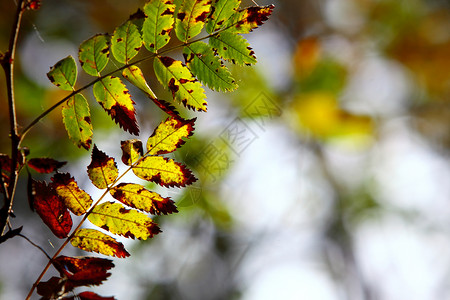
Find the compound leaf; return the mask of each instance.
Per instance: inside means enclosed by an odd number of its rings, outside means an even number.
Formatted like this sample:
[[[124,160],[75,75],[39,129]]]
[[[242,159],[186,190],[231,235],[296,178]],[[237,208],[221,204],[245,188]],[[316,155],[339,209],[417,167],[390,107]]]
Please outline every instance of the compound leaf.
[[[105,68],[109,60],[109,46],[110,42],[108,36],[103,34],[98,34],[87,40],[83,42],[80,46],[78,56],[79,54],[79,60],[84,71],[88,74],[94,76],[100,76],[100,72]]]
[[[122,183],[117,186],[111,189],[110,192],[113,197],[124,204],[137,209],[156,215],[167,214],[178,212],[178,211],[173,201],[169,198],[165,198],[154,192],[150,191],[146,189],[142,186],[138,184]]]
[[[65,165],[68,162],[60,162],[51,158],[32,158],[27,161],[27,165],[36,171],[40,173],[51,173],[55,171]]]
[[[93,209],[88,217],[88,220],[95,225],[111,232],[111,233],[134,239],[135,238],[144,240],[161,232],[158,226],[146,215],[135,210],[128,210],[119,203],[106,202],[97,206]]]
[[[271,15],[275,5],[270,5],[266,6],[254,6],[239,10],[239,12],[233,15],[233,16],[226,25],[231,27],[225,31],[230,32],[242,34],[246,34],[250,32],[254,29],[263,24]]]
[[[208,33],[212,33],[220,29],[225,25],[232,15],[236,13],[236,12],[239,7],[241,0],[215,0],[211,8],[211,13],[207,20],[205,28]]]
[[[172,186],[183,187],[192,183],[197,180],[190,170],[183,165],[167,158],[156,156],[148,156],[137,163],[133,168],[134,174],[140,178],[145,180],[154,182],[166,187]]]
[[[121,258],[131,256],[125,249],[122,243],[118,242],[113,238],[106,234],[94,229],[80,229],[76,231],[73,237],[70,241],[73,246],[81,249],[85,251],[94,252],[106,255]]]
[[[254,52],[245,39],[241,36],[237,34],[232,33],[225,31],[218,35],[213,36],[209,39],[209,43],[217,54],[224,59],[232,62],[239,65],[249,65],[257,63],[256,57]]]
[[[141,141],[137,139],[130,139],[132,140],[122,141],[121,140],[122,158],[122,162],[126,165],[130,166],[138,160],[143,154],[143,148],[142,141]]]
[[[93,201],[90,195],[80,188],[74,178],[68,173],[57,173],[52,177],[53,187],[58,195],[64,202],[67,208],[73,213],[78,216],[82,215],[86,213],[90,207]]]
[[[169,88],[175,100],[182,102],[187,107],[199,111],[206,111],[206,96],[200,82],[197,81],[192,75],[187,67],[183,65],[181,61],[175,60],[169,57],[158,57],[154,61],[154,68],[156,76],[162,85]]]
[[[195,119],[188,120],[184,120],[169,118],[164,122],[160,123],[153,133],[149,138],[147,142],[147,155],[153,155],[170,153],[174,151],[178,148],[182,146],[185,142],[182,138],[187,138],[193,134],[194,126]]]
[[[118,77],[108,76],[95,83],[93,89],[94,96],[103,108],[120,127],[134,135],[139,135],[139,130],[135,114],[134,102],[131,97],[127,88]]]
[[[215,56],[211,47],[207,44],[200,41],[186,46],[183,52],[187,65],[195,76],[210,88],[219,91],[228,91],[235,90],[238,86],[227,68],[223,64],[219,57]]]
[[[47,76],[52,83],[63,90],[72,91],[74,87],[77,77],[77,69],[75,61],[72,56],[68,56],[55,64],[50,70],[47,74]]]
[[[187,0],[183,1],[177,13],[175,24],[175,32],[179,40],[183,42],[186,42],[200,33],[208,16],[211,6],[212,0]]]
[[[142,39],[138,27],[130,20],[120,26],[116,28],[112,37],[111,42],[111,51],[114,57],[118,62],[126,64],[133,58],[137,55],[142,45]]]
[[[62,108],[62,115],[64,124],[69,137],[76,146],[82,147],[88,151],[92,143],[93,129],[90,114],[89,106],[87,101],[85,97],[81,94],[76,94],[65,102]]]
[[[67,208],[55,192],[53,188],[44,182],[34,181],[33,184],[33,204],[36,211],[44,222],[58,238],[63,238],[67,237],[72,227],[72,219]]]
[[[94,145],[91,162],[87,169],[88,175],[92,182],[97,188],[102,189],[107,188],[108,185],[114,182],[118,175],[118,171],[116,163],[114,158],[110,157],[100,150]]]
[[[144,6],[144,10],[146,17],[143,26],[143,38],[145,47],[150,51],[154,53],[168,43],[170,38],[169,34],[173,28],[174,19],[173,16],[175,10],[175,6],[172,0],[167,0],[163,1],[159,0],[151,0]]]

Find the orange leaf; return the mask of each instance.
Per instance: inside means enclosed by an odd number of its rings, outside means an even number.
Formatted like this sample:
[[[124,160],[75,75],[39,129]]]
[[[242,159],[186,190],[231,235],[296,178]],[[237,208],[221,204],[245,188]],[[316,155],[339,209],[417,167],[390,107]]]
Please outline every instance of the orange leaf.
[[[164,198],[158,194],[154,192],[150,191],[146,189],[142,186],[138,184],[122,183],[110,190],[111,195],[116,199],[121,202],[131,207],[157,215],[174,213],[178,211],[173,201],[169,198]]]

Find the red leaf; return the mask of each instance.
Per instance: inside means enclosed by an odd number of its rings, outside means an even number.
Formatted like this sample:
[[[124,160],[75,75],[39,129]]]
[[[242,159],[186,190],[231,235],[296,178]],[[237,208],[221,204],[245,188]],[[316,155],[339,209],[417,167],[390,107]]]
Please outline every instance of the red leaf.
[[[113,297],[103,297],[93,292],[87,291],[78,294],[76,299],[85,300],[115,300],[115,298]],[[71,297],[69,298],[65,298],[68,300],[75,299],[75,297]]]
[[[66,162],[60,162],[55,160],[51,158],[33,158],[27,161],[28,166],[32,168],[36,171],[40,173],[52,173],[66,164]]]
[[[55,299],[65,292],[71,291],[66,289],[65,285],[66,283],[64,279],[57,277],[53,277],[48,280],[48,281],[44,282],[40,282],[37,286],[37,293],[42,296],[44,297],[40,299]]]
[[[72,227],[72,219],[67,208],[57,195],[52,187],[43,182],[35,181],[33,185],[34,187],[34,208],[44,222],[58,238],[64,238],[68,236]]]
[[[54,265],[62,275],[67,277],[71,288],[80,286],[99,285],[108,278],[111,274],[106,271],[114,267],[114,265],[111,260],[100,258],[92,257],[74,258],[76,257],[58,256],[53,262]]]

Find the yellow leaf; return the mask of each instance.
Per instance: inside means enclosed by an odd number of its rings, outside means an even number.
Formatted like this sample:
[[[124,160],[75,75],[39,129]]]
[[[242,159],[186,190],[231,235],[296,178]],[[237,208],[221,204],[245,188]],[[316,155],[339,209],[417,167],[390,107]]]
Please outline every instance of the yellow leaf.
[[[168,118],[165,122],[161,123],[155,130],[148,140],[147,143],[147,147],[148,155],[153,155],[170,153],[174,151],[186,142],[181,138],[186,138],[193,134],[194,127],[193,127],[195,119],[187,120],[183,120],[171,118]]]
[[[72,176],[68,173],[56,173],[52,178],[54,188],[59,197],[63,200],[65,204],[70,210],[74,214],[79,216],[85,214],[91,205],[93,201],[89,194],[84,191],[78,187],[77,183]]]
[[[92,229],[80,229],[76,231],[73,237],[70,241],[72,245],[86,251],[99,253],[110,256],[114,256],[120,258],[128,257],[130,255],[125,249],[122,243],[118,242],[113,238],[99,231]]]
[[[94,148],[92,154],[92,159],[90,164],[88,167],[88,175],[92,182],[97,188],[102,189],[107,188],[108,185],[114,182],[118,175],[118,171],[117,166],[113,158],[108,156],[94,145]]]
[[[148,212],[155,215],[168,214],[178,212],[174,203],[170,198],[164,198],[160,195],[154,192],[150,191],[146,189],[142,186],[138,184],[122,183],[117,186],[111,189],[110,192],[113,197],[119,201],[131,207]]]
[[[183,187],[192,183],[197,180],[190,170],[183,165],[167,158],[156,156],[147,156],[133,167],[134,174],[140,178],[145,180],[154,182],[166,187],[171,186]]]
[[[160,232],[159,227],[146,215],[134,210],[128,210],[118,203],[106,202],[97,206],[93,209],[88,217],[88,220],[95,225],[111,232],[111,233],[120,235],[129,238],[147,239],[148,237],[152,237]]]

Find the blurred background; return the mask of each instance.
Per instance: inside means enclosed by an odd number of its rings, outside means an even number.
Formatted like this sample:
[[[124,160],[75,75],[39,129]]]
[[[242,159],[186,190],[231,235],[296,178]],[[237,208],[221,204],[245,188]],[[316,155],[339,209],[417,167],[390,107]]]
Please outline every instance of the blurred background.
[[[236,92],[224,94],[208,91],[208,113],[190,114],[198,117],[195,135],[175,154],[175,158],[192,168],[199,180],[186,189],[166,189],[148,186],[177,201],[180,213],[156,218],[163,233],[145,242],[124,241],[132,256],[127,260],[114,259],[116,266],[106,284],[92,289],[101,294],[119,299],[248,300],[421,299],[450,299],[450,2],[446,0],[310,0],[260,1],[260,5],[275,4],[275,10],[269,21],[246,37],[256,52],[258,63],[255,67],[238,68],[230,66],[241,87]],[[43,0],[41,9],[25,14],[19,45],[16,91],[20,125],[25,126],[39,114],[66,95],[51,85],[45,75],[54,63],[70,54],[76,58],[79,43],[97,33],[111,32],[146,2],[112,0],[96,1]],[[31,149],[30,157],[47,156],[72,162],[64,170],[74,175],[80,186],[95,196],[97,192],[89,184],[85,171],[90,159],[89,153],[74,146],[68,139],[61,120],[60,110],[55,110],[30,132],[23,144]],[[45,256],[19,236],[0,246],[0,299],[23,299],[46,262]],[[14,227],[24,225],[23,233],[50,253],[61,243],[28,207],[25,192],[21,189],[15,205]],[[120,130],[101,109],[88,90],[94,129],[94,142],[112,157],[120,158],[120,141],[133,138]],[[144,95],[132,89],[141,128],[141,139],[145,141],[164,116]],[[13,0],[2,0],[0,4],[0,50],[6,50],[15,5]],[[7,104],[5,86],[0,84],[0,152],[9,153]],[[152,73],[151,64],[142,64],[147,80],[161,98],[169,98]],[[86,255],[69,245],[64,254]],[[79,86],[90,79],[80,75]],[[242,7],[252,5],[252,1],[243,1]]]

